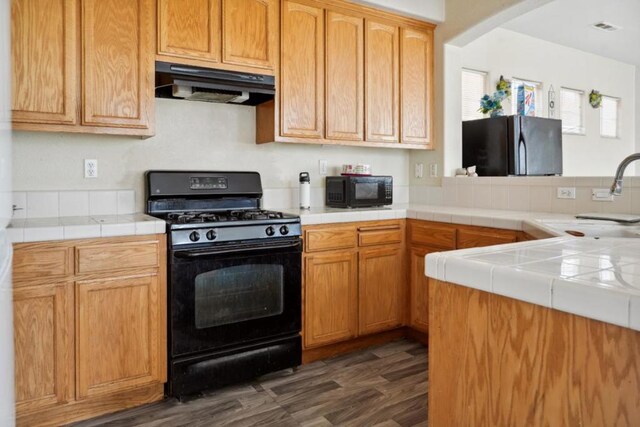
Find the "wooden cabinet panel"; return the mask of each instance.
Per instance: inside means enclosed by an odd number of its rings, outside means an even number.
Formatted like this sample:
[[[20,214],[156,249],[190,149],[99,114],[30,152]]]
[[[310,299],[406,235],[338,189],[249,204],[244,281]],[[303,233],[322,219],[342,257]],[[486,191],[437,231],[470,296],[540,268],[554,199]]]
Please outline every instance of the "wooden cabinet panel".
[[[507,232],[509,231],[502,232],[498,230],[493,231],[489,230],[485,231],[480,231],[463,229],[459,229],[457,233],[457,249],[489,246],[493,245],[511,243],[516,242],[517,238],[515,232]]]
[[[306,348],[327,344],[355,337],[357,333],[358,292],[357,285],[357,253],[353,252],[348,252],[317,254],[305,257],[305,287],[304,310],[304,340]]]
[[[358,235],[358,242],[359,246],[367,246],[400,243],[404,240],[404,226],[400,223],[378,226],[368,226],[358,227],[359,234]]]
[[[410,242],[445,249],[456,249],[456,230],[455,226],[450,226],[417,221],[410,221]]]
[[[156,381],[161,381],[164,375],[162,359],[166,349],[161,338],[166,327],[160,306],[164,303],[159,286],[158,277],[153,275],[76,282],[77,308],[77,398],[80,399],[100,394],[118,391]]]
[[[222,7],[223,37],[223,62],[229,64],[243,65],[260,68],[273,69],[278,30],[277,12],[278,4],[276,0],[223,0]]]
[[[155,4],[154,0],[82,0],[82,11],[81,18],[83,47],[82,51],[83,79],[82,83],[83,125],[148,129],[152,126],[152,114],[154,98],[154,24]]]
[[[219,62],[220,58],[221,36],[220,17],[220,0],[158,0],[158,54],[180,57],[196,58],[213,62]]]
[[[364,58],[364,19],[332,11],[328,11],[326,17],[326,135],[327,139],[352,140],[361,141],[364,137],[364,121],[363,117],[364,105],[364,78],[363,74]]]
[[[429,144],[432,140],[431,135],[432,131],[431,124],[431,106],[433,94],[432,78],[433,72],[432,60],[433,56],[433,33],[409,29],[401,29],[401,85],[400,89],[401,95],[401,139],[403,143],[410,143]]]
[[[106,244],[80,245],[76,247],[76,274],[83,274],[110,271],[119,271],[129,269],[140,269],[157,268],[160,263],[160,255],[159,242],[155,241],[149,241],[147,242],[135,242]]]
[[[399,93],[399,64],[398,41],[398,27],[373,21],[367,19],[365,33],[365,67],[366,107],[366,140],[376,142],[399,142],[398,121]]]
[[[73,396],[73,325],[73,283],[57,283],[14,289],[13,300],[14,316],[15,376],[16,410],[20,412],[28,412],[66,403]]]
[[[77,122],[77,50],[76,37],[78,4],[77,0],[12,0],[11,33],[12,105],[13,121],[19,123],[58,123],[73,124]]]
[[[402,247],[386,247],[380,248],[360,250],[359,255],[359,276],[358,280],[359,288],[359,334],[362,335],[394,328],[403,325],[403,313],[405,309],[405,298],[406,276],[404,254]]]
[[[285,0],[282,5],[280,92],[280,127],[282,136],[323,138],[324,130],[324,15],[322,9]]]
[[[428,279],[425,275],[425,256],[430,253],[439,251],[438,249],[434,249],[422,247],[411,247],[410,252],[410,302],[409,306],[410,312],[410,324],[412,328],[423,332],[428,333],[428,297],[429,293],[428,284]]]
[[[341,227],[333,227],[330,229],[323,228],[308,230],[305,233],[305,250],[308,252],[352,248],[356,246],[357,236],[357,232],[355,226],[343,226]]]
[[[32,243],[28,244],[21,244],[15,247],[13,262],[13,274],[15,286],[26,286],[30,285],[29,280],[39,278],[55,278],[68,276],[73,274],[73,263],[74,257],[72,247],[64,245],[41,243]]]

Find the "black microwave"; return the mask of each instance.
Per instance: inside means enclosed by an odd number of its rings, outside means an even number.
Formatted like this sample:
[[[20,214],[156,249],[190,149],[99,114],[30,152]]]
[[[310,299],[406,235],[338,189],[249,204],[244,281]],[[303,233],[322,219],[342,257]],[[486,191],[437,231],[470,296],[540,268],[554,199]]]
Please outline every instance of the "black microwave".
[[[392,192],[393,194],[393,178],[390,176],[331,176],[326,178],[326,198],[325,202],[328,207],[351,208],[389,205],[393,203]]]

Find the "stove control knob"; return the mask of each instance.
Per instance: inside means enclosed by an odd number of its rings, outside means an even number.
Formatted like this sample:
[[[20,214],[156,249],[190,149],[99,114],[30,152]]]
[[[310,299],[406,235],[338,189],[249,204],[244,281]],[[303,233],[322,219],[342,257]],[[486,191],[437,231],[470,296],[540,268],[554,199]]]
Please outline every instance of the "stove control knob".
[[[217,233],[213,230],[209,230],[206,234],[207,239],[210,240],[215,240],[217,237]]]
[[[284,225],[280,227],[280,233],[283,235],[287,235],[289,232],[289,228],[285,225]]]
[[[197,231],[193,231],[189,236],[189,238],[192,242],[196,242],[200,239],[200,235]]]
[[[275,230],[273,226],[270,226],[266,228],[266,232],[267,236],[273,236],[275,234]]]

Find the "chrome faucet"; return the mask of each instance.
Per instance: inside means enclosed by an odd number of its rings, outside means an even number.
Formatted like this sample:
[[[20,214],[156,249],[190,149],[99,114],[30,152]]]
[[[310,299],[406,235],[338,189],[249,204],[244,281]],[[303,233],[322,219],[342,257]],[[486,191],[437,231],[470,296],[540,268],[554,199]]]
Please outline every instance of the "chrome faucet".
[[[631,163],[637,160],[640,160],[640,153],[635,153],[625,158],[619,165],[616,172],[615,178],[610,190],[610,194],[616,196],[621,195],[622,191],[623,176],[626,168]]]

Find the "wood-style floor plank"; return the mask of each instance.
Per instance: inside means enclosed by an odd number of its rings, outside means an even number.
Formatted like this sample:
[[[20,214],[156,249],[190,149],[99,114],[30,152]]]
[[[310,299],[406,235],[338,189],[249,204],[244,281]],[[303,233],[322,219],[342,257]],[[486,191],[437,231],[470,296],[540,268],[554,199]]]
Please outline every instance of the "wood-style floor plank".
[[[422,344],[404,339],[379,346],[267,375],[254,382],[206,392],[202,395],[182,402],[172,399],[74,424],[74,427],[123,427],[138,426],[142,427],[267,426],[287,427],[374,426],[386,427],[427,426],[427,350]]]

